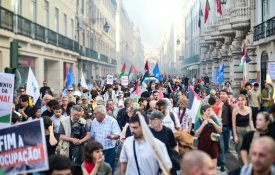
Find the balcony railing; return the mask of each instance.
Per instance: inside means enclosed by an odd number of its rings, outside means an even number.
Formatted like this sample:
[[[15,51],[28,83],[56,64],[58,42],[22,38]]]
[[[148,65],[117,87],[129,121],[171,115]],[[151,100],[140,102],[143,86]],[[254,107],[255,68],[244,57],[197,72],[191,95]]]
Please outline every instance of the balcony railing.
[[[0,28],[22,35],[23,35],[32,39],[38,40],[55,46],[75,52],[83,56],[98,60],[99,56],[99,53],[91,49],[81,46],[80,46],[78,42],[49,29],[42,26],[22,16],[14,14],[13,12],[6,9],[0,6]],[[100,54],[100,59],[102,62],[109,63],[109,59],[106,55]],[[111,64],[116,65],[116,60],[112,59],[111,60]],[[15,29],[16,27],[17,25],[17,29]]]
[[[7,30],[12,31],[14,30],[13,21],[14,13],[10,11],[5,9],[0,6],[0,28],[6,29]]]
[[[195,55],[186,59],[185,58],[183,62],[184,66],[187,65],[195,63],[198,63],[200,60],[199,55]]]
[[[29,20],[19,15],[17,15],[18,25],[18,34],[22,34],[23,35],[31,38],[32,36],[32,21]]]
[[[267,23],[266,35],[267,37],[271,36],[275,34],[275,17],[272,18],[268,20],[267,20],[266,24]]]
[[[258,25],[254,26],[254,33],[253,40],[256,41],[257,41],[264,38],[269,37],[273,35],[275,35],[275,17],[274,17],[270,19],[265,22],[262,23]]]

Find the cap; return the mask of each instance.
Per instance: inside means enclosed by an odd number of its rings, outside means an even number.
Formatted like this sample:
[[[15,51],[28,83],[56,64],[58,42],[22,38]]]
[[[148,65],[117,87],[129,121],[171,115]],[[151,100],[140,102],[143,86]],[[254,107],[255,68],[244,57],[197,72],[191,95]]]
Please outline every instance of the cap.
[[[153,111],[152,113],[148,115],[149,119],[163,119],[164,117],[163,113],[159,111]]]
[[[97,105],[104,105],[105,107],[105,102],[102,98],[98,98],[96,102]]]
[[[87,100],[89,98],[87,94],[83,94],[81,97],[81,99],[83,99]]]

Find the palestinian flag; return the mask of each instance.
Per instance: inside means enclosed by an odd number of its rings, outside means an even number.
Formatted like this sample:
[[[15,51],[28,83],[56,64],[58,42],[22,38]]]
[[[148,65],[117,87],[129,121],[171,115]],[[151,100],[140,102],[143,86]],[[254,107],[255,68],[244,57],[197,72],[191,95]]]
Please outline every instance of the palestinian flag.
[[[128,75],[129,77],[129,81],[134,80],[137,78],[137,71],[135,67],[136,66],[131,65]]]
[[[144,71],[145,71],[142,77],[140,84],[142,85],[142,84],[146,77],[149,77],[150,75],[148,60],[146,60],[145,67],[144,66]]]
[[[188,114],[192,117],[192,122],[195,123],[195,122],[201,115],[200,110],[202,105],[202,101],[198,94],[194,91],[193,87],[189,87],[189,101],[187,106],[187,110]]]
[[[121,72],[119,76],[120,79],[123,75],[124,77],[126,67],[126,63],[124,63],[122,67]]]
[[[242,58],[245,63],[248,63],[252,61],[248,55],[247,56],[247,51],[246,42],[244,39],[243,53],[243,57]]]
[[[209,15],[210,5],[208,0],[206,0],[205,11],[204,16],[205,24],[207,20]]]
[[[148,71],[148,74],[150,72],[149,67],[148,61],[147,59],[145,65],[144,70],[147,71]]]
[[[137,82],[136,87],[133,91],[130,96],[131,100],[132,98],[134,102],[138,103],[138,101],[141,95],[140,90],[139,82]]]

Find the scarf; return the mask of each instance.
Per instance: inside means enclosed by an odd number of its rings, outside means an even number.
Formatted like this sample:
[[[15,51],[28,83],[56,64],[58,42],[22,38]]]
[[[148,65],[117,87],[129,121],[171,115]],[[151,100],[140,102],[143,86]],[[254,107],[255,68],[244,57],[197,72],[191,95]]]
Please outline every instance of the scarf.
[[[89,174],[93,171],[94,167],[94,164],[92,162],[88,162],[84,160],[84,166],[87,171]]]

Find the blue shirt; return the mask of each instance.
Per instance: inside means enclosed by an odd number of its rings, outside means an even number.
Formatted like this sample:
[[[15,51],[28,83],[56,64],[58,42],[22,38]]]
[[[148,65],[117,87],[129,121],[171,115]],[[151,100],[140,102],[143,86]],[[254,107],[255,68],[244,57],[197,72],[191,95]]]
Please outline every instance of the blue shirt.
[[[119,126],[117,122],[114,118],[107,115],[106,115],[103,121],[102,122],[98,122],[96,118],[92,121],[91,133],[92,137],[94,137],[96,141],[100,142],[103,146],[104,151],[105,150],[107,149],[114,148],[116,145],[116,141],[114,140],[107,139],[107,135],[120,135],[121,131]]]

